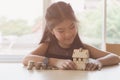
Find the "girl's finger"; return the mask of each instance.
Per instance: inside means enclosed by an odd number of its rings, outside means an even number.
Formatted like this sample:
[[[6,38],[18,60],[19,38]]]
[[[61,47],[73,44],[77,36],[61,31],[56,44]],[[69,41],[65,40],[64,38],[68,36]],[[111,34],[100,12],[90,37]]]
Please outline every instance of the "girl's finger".
[[[98,70],[101,70],[102,68],[102,64],[98,64]]]
[[[94,65],[91,69],[91,70],[95,70],[97,67],[97,65],[95,63]]]
[[[73,70],[77,68],[75,67],[77,67],[75,63],[71,61],[72,62],[67,63],[69,68]]]

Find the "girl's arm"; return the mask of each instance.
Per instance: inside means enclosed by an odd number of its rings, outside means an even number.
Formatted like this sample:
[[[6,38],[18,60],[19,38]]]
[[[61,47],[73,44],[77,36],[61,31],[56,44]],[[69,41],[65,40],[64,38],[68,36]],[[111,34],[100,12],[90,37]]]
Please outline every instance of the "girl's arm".
[[[100,61],[103,66],[104,66],[118,64],[120,61],[120,59],[118,55],[108,52],[103,51],[95,48],[89,45],[85,44],[84,45],[90,52],[90,57],[99,61],[99,63]]]
[[[37,62],[43,62],[43,61],[46,57],[45,56],[46,50],[47,52],[48,46],[50,44],[43,43],[41,44],[40,44],[38,48],[23,58],[23,63],[26,67],[27,65],[29,60],[31,60],[35,62],[35,66]],[[49,58],[48,61],[48,65],[54,67],[58,68],[59,69],[75,69],[75,65],[71,60],[65,59]]]
[[[44,57],[48,47],[48,43],[41,43],[38,48],[34,50],[34,51],[27,55],[23,58],[23,63],[26,67],[27,65],[29,60],[31,60],[35,62],[39,62],[44,61],[42,60],[46,57]]]

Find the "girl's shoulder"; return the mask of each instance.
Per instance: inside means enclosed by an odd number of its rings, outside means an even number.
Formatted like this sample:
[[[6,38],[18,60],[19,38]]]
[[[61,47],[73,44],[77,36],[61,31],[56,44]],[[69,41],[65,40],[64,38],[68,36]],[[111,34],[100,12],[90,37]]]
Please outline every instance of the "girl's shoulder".
[[[49,44],[47,43],[40,43],[36,49],[31,52],[31,54],[44,56],[46,51],[47,51],[48,47]]]
[[[39,46],[40,47],[48,47],[49,45],[49,43],[45,43],[44,41],[44,43],[40,43]]]

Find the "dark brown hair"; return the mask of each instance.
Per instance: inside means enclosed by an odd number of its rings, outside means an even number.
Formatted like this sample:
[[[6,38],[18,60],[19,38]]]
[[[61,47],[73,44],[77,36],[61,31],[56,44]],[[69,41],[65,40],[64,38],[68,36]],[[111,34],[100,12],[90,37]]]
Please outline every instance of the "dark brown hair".
[[[55,26],[59,24],[66,19],[73,21],[75,23],[77,23],[78,22],[76,18],[73,10],[71,6],[70,5],[70,4],[60,1],[60,2],[53,3],[53,4],[48,7],[46,13],[45,17],[46,23],[44,32],[40,43],[47,42],[54,42],[56,39],[54,35],[53,36],[51,32]],[[81,40],[79,38],[78,33],[76,36],[77,42],[80,42],[78,43],[82,44]]]

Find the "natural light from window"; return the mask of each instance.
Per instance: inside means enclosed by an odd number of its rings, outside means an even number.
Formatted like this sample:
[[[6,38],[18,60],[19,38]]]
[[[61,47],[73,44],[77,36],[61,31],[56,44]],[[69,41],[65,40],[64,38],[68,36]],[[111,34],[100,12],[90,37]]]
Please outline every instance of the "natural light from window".
[[[104,7],[104,0],[49,0],[51,1],[48,0],[0,0],[0,55],[24,55],[30,52],[35,49],[40,41],[41,36],[43,28],[43,17],[44,19],[43,12],[45,11],[43,7],[44,5],[44,1],[46,2],[49,1],[49,2],[52,1],[51,3],[58,1],[64,1],[70,3],[73,8],[77,18],[80,21],[79,30],[80,35],[83,42],[90,44],[100,49],[101,49],[103,35],[101,34],[105,32],[101,29],[104,27],[103,24],[104,19],[103,15]],[[105,16],[107,20],[106,27],[106,35],[104,34],[106,38],[106,42],[113,43],[120,43],[120,28],[119,24],[120,18],[119,19],[120,13],[120,0],[107,0],[107,15]],[[47,5],[45,4],[46,8],[48,5],[48,2],[47,4]]]
[[[41,33],[42,22],[43,14],[43,0],[0,0],[0,55],[21,55],[26,54],[36,47],[38,44],[40,39]]]

